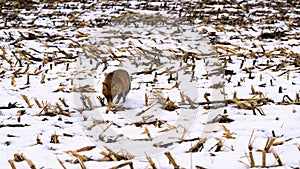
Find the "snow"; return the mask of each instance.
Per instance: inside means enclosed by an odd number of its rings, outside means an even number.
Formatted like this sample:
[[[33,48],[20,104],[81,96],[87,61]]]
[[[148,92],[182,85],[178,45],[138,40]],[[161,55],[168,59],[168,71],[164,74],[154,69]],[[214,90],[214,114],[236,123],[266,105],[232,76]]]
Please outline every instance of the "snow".
[[[179,18],[175,11],[162,9],[164,2],[152,2],[147,5],[161,7],[160,11],[138,8],[148,3],[141,1],[130,1],[129,7],[125,7],[121,4],[102,9],[106,5],[116,3],[98,1],[54,3],[47,7],[46,3],[38,2],[35,6],[37,10],[21,10],[18,16],[21,20],[8,20],[6,24],[0,22],[0,43],[1,47],[0,74],[0,106],[7,106],[16,102],[16,108],[0,108],[0,168],[11,168],[8,160],[13,160],[16,153],[23,153],[38,168],[62,168],[59,158],[68,169],[81,167],[71,152],[87,146],[97,146],[91,150],[77,153],[91,159],[84,162],[85,168],[111,168],[127,161],[104,161],[105,156],[100,152],[108,152],[106,146],[115,152],[130,153],[134,168],[152,168],[144,156],[149,155],[158,168],[174,168],[164,153],[169,151],[178,165],[183,168],[193,168],[200,166],[207,168],[249,168],[249,141],[253,132],[253,156],[257,168],[262,167],[262,152],[269,138],[276,136],[275,144],[266,155],[266,166],[270,168],[298,168],[300,163],[300,150],[299,104],[283,104],[283,98],[288,95],[293,102],[300,93],[299,68],[293,62],[299,58],[299,26],[296,21],[299,17],[299,3],[293,2],[296,6],[287,11],[286,16],[291,16],[289,21],[277,19],[271,24],[267,21],[278,13],[279,9],[265,5],[261,7],[258,2],[253,0],[249,4],[254,4],[248,12],[242,10],[239,6],[245,7],[248,3],[226,4],[204,5],[200,12],[204,12],[223,10],[218,17],[212,13],[195,19],[195,25],[186,24],[184,17]],[[120,68],[127,70],[131,75],[132,81],[131,90],[122,106],[126,110],[107,112],[107,106],[102,106],[96,97],[102,97],[102,82],[106,73]],[[265,115],[261,115],[257,109],[238,108],[236,104],[210,104],[210,109],[205,105],[199,105],[193,110],[188,103],[181,104],[180,90],[196,103],[205,102],[204,93],[210,93],[209,100],[213,102],[232,98],[235,93],[238,99],[254,99],[265,97],[273,100],[258,107]],[[233,13],[238,11],[245,14],[252,23],[248,25],[220,24],[218,19],[225,16],[234,19],[242,17]],[[168,97],[180,107],[174,111],[163,110],[155,91],[160,92],[163,97]],[[195,138],[206,138],[202,152],[187,153],[199,140],[178,142]],[[187,9],[184,5],[198,3],[191,1],[166,2],[174,10]],[[261,38],[262,33],[274,33],[286,31],[286,36],[275,38]],[[157,120],[166,121],[159,127],[151,124],[136,126],[135,122],[152,122]],[[228,123],[218,123],[213,120],[226,115],[235,121]],[[189,53],[200,59],[193,61],[189,60],[185,63],[179,58]],[[30,168],[26,161],[14,162],[16,168]],[[179,88],[173,88],[175,80],[167,81],[171,73],[173,78],[178,76]],[[234,75],[225,75],[219,71],[221,66],[228,70],[233,70]],[[277,152],[284,165],[279,166],[271,151]],[[78,92],[80,87],[86,87],[88,85],[96,91]],[[55,144],[50,142],[52,135],[57,135],[59,143]],[[154,72],[147,74],[137,74],[142,71],[157,68]],[[234,138],[226,138],[224,127],[228,129]],[[157,83],[152,83],[156,73],[161,73],[169,69],[166,73],[157,76]],[[15,75],[15,85],[12,85],[12,75],[20,68],[20,72]],[[223,144],[220,151],[216,151],[216,145],[220,140]],[[115,18],[109,23],[101,25],[101,20]],[[31,108],[25,101],[21,95],[28,96]],[[145,106],[145,93],[149,98],[149,105]],[[32,61],[32,56],[45,61]],[[19,117],[18,110],[24,110],[24,114]],[[47,115],[46,111],[58,113],[55,115]],[[251,69],[251,79],[245,68]],[[10,127],[6,125],[23,125],[23,127]],[[213,23],[205,22],[207,16]],[[45,76],[45,83],[41,83],[42,76]],[[93,9],[81,9],[95,5]],[[26,84],[29,72],[30,84]],[[194,70],[189,64],[196,64]],[[63,115],[60,108],[69,115]],[[257,94],[251,91],[252,85]],[[151,141],[145,131],[150,133]],[[7,7],[3,12],[11,11]],[[70,16],[77,16],[71,21]],[[195,72],[192,80],[191,71]],[[284,91],[279,94],[279,87]],[[41,141],[37,145],[37,137]],[[266,15],[260,11],[267,11]],[[231,49],[226,51],[223,47]],[[185,66],[189,67],[181,70]]]

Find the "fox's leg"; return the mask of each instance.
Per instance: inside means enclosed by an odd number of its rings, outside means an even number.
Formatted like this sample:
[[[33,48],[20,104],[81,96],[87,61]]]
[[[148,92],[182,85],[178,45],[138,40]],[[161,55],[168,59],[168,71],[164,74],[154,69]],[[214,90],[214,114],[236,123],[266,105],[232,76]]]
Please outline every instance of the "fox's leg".
[[[126,94],[123,93],[123,104],[126,100]]]
[[[116,103],[117,104],[118,104],[120,100],[123,95],[124,94],[120,93],[117,98]]]
[[[124,91],[122,93],[123,100],[123,104],[126,100],[126,97],[127,93],[128,92]]]

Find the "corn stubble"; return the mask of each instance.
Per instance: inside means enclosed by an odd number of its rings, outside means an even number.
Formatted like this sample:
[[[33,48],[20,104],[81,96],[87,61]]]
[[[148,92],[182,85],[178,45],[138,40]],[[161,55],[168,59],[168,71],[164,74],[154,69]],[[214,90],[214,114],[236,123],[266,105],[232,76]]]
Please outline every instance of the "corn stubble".
[[[157,91],[154,100],[151,95],[145,94],[145,107],[152,106],[155,98],[162,106],[163,110],[174,111],[185,105],[195,108],[203,105],[208,109],[213,109],[215,104],[224,103],[228,106],[232,105],[239,109],[252,111],[252,115],[267,115],[261,107],[268,104],[281,105],[300,105],[299,92],[288,96],[282,86],[278,87],[278,93],[284,94],[281,102],[276,103],[261,92],[261,88],[268,86],[275,86],[277,78],[286,76],[286,80],[292,83],[293,74],[300,72],[300,58],[298,54],[281,47],[270,50],[254,42],[252,37],[240,38],[244,42],[250,39],[253,43],[253,48],[260,49],[255,52],[234,44],[224,44],[214,32],[207,33],[207,29],[202,31],[213,37],[211,41],[225,69],[230,64],[230,57],[238,57],[242,59],[239,69],[247,74],[246,80],[255,78],[258,74],[262,84],[258,86],[252,85],[249,91],[253,97],[247,98],[238,96],[236,91],[231,99],[221,100],[214,100],[207,94],[203,95],[205,102],[197,102],[180,91],[181,102],[176,103],[173,98],[167,98]],[[87,40],[89,36],[86,32],[74,31],[74,38],[63,34],[52,34],[36,29],[34,24],[36,20],[52,17],[63,18],[65,14],[53,11],[48,14],[41,14],[27,4],[26,10],[32,13],[32,19],[28,18],[31,28],[24,32],[19,31],[14,35],[8,31],[8,38],[12,41],[9,45],[13,47],[13,56],[10,58],[8,49],[0,46],[1,53],[0,57],[8,67],[3,64],[0,65],[1,70],[0,75],[9,79],[11,87],[23,90],[34,85],[32,79],[37,77],[42,85],[47,84],[47,72],[54,70],[60,64],[65,65],[64,72],[71,72],[71,62],[75,62],[76,56],[53,42],[66,42],[58,39],[66,39],[70,41],[67,45],[72,49],[81,48],[86,52],[90,49],[80,44]],[[279,19],[277,15],[266,17],[270,14],[251,13],[247,19],[219,18],[222,13],[239,18],[245,17],[225,9],[210,9],[206,12],[198,9],[201,5],[193,3],[177,2],[176,5],[182,6],[184,10],[172,11],[172,2],[166,2],[165,5],[157,6],[148,4],[139,6],[138,8],[155,11],[164,10],[169,11],[186,20],[193,22],[201,16],[203,24],[207,25],[214,24],[214,28],[218,33],[233,32],[241,34],[240,28],[251,29],[259,33],[258,29],[250,25],[267,23],[272,26],[266,27],[257,38],[261,43],[271,39],[282,40],[297,38],[299,34],[287,33],[273,26],[274,20]],[[80,11],[74,10],[70,17],[64,20],[53,21],[54,26],[61,32],[70,28],[74,30],[85,27],[100,27],[112,21],[120,22],[125,18],[130,18],[130,16],[122,13],[118,16],[105,20],[98,21],[94,20],[87,21],[80,19],[85,13],[98,8],[96,2],[89,5],[83,5]],[[277,141],[275,136],[267,139],[265,147],[261,149],[253,147],[254,137],[253,131],[248,144],[248,163],[242,162],[249,167],[275,167],[268,164],[267,154],[272,154],[277,162],[277,166],[285,165],[272,147],[281,146],[292,139]],[[68,110],[69,105],[65,99],[61,98],[53,103],[29,95],[21,94],[27,108],[38,107],[42,111],[35,116],[55,116],[59,115],[70,116],[72,112]],[[159,76],[168,74],[172,69],[161,70],[164,66],[150,67],[134,74],[139,75],[154,74],[153,79],[145,83],[140,83],[139,90],[142,84],[153,85],[159,83]],[[65,151],[68,154],[76,158],[72,163],[79,163],[81,168],[86,168],[84,163],[91,160],[79,153],[92,150],[93,146],[88,146],[81,149]],[[81,92],[96,93],[95,89],[90,86],[77,87],[69,88],[65,86],[57,86],[53,93]],[[150,60],[150,64],[155,65],[157,61],[148,56],[154,51],[144,50],[139,47],[132,49],[119,49],[126,51],[132,56],[136,56],[133,52]],[[55,51],[50,53],[31,47],[26,50],[20,50],[27,40],[33,40],[47,49],[54,45]],[[157,127],[168,123],[159,119],[149,122],[145,116],[144,121],[132,123],[145,128],[148,139],[152,139],[148,129],[145,125],[153,125]],[[103,161],[114,161],[127,160],[132,158],[122,156],[107,148],[107,152],[100,152],[104,156]],[[182,142],[197,141],[188,151],[193,152],[202,151],[207,138],[181,139]],[[194,69],[196,64],[192,63],[181,67],[168,75],[170,83],[177,78],[173,76],[177,71],[190,70],[191,80],[196,79]],[[13,160],[8,161],[12,169],[17,168],[13,163],[25,160],[30,168],[36,168],[32,161],[27,158],[23,153],[16,153]],[[100,55],[109,52],[111,59],[118,59],[117,53],[110,49],[106,51],[97,51],[93,57],[100,57],[105,65],[103,70],[108,69],[107,58]],[[7,28],[11,20],[16,22],[16,28],[24,28],[24,18],[18,18],[22,15],[17,15],[13,19],[13,15],[6,18],[2,27]],[[86,111],[97,107],[87,95],[81,95],[82,102]],[[220,126],[223,133],[222,139],[235,139],[234,131],[230,131],[226,124]],[[237,6],[240,10],[248,11],[254,7],[260,7],[266,4],[262,3],[246,4]],[[191,60],[201,57],[185,51],[180,57],[182,61],[187,61],[191,55]],[[287,25],[290,30],[297,29],[297,18],[290,17]],[[225,146],[223,141],[218,137],[215,152],[222,151]],[[258,164],[254,160],[254,151],[260,151],[263,164]],[[180,168],[170,153],[165,153],[168,159],[174,168]],[[110,105],[106,111],[123,111],[122,106]],[[0,127],[26,127],[30,125],[18,124],[1,124]],[[15,14],[23,3],[13,3],[11,14]],[[6,106],[0,108],[7,109],[18,108],[17,103],[13,101]],[[52,134],[51,143],[59,144],[60,135]],[[165,18],[157,16],[151,20],[156,23],[162,23],[166,22]],[[120,168],[126,166],[133,168],[133,163],[129,161],[112,168]],[[112,9],[115,5],[121,5],[116,1],[100,7]],[[173,87],[157,89],[161,91],[179,87],[181,83],[176,81]],[[152,159],[147,154],[147,160],[152,168],[157,168]],[[262,56],[268,57],[268,63],[260,63],[258,58]],[[53,0],[46,0],[45,3],[52,3],[54,8],[60,5]],[[246,81],[241,79],[234,83],[241,87]],[[19,123],[23,121],[21,112],[16,112]],[[128,60],[134,65],[138,66],[137,58]],[[90,128],[97,124],[108,123],[94,120]],[[276,4],[280,9],[284,9],[285,3],[281,2]],[[283,62],[277,63],[271,61],[279,56]],[[264,73],[264,71],[278,72],[277,76]],[[204,79],[210,79],[212,75],[208,72],[204,75]],[[42,144],[38,134],[35,144]],[[102,98],[98,98],[101,106],[105,106]],[[254,15],[265,19],[257,20],[253,19]],[[254,59],[250,66],[246,64],[250,59]],[[136,115],[141,115],[150,109],[146,109]],[[62,167],[66,168],[61,160],[57,158]],[[270,82],[263,83],[271,75]],[[168,128],[161,133],[173,128],[170,124]],[[123,60],[119,58],[119,64],[123,65]],[[21,76],[26,76],[26,80],[22,81]],[[173,53],[178,52],[173,49],[168,49]],[[297,113],[296,107],[291,113]],[[227,28],[228,24],[235,28]],[[57,74],[62,78],[65,74]],[[137,39],[139,43],[144,44],[141,40]],[[300,152],[300,145],[296,146]],[[296,4],[287,4],[291,7]],[[41,66],[36,68],[38,62]],[[204,168],[197,165],[196,168]],[[162,45],[165,40],[161,40]],[[168,58],[172,60],[174,56]],[[217,16],[216,20],[213,16]],[[34,102],[30,98],[34,98]]]

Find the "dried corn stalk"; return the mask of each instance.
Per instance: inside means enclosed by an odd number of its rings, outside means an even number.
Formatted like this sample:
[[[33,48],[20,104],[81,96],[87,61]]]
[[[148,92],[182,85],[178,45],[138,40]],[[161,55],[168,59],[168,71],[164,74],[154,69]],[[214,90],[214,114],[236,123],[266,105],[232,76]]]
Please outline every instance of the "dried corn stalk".
[[[58,162],[59,162],[63,169],[67,169],[61,160],[57,157]]]
[[[152,141],[152,138],[150,133],[147,127],[145,127],[145,129],[143,133],[141,134],[147,134],[148,139],[151,141]]]
[[[118,169],[128,165],[130,168],[130,169],[134,169],[133,164],[130,160],[129,162],[126,162],[118,165],[114,167],[109,168],[112,169]]]
[[[15,75],[12,75],[11,78],[11,84],[14,88],[16,86]]]
[[[201,138],[203,139],[199,139],[199,140],[194,146],[190,148],[188,152],[199,152],[200,151],[201,152],[204,147],[204,143],[205,143],[207,139],[205,138]]]
[[[38,108],[43,108],[43,107],[39,102],[37,98],[34,98],[35,103],[37,104]]]
[[[222,125],[222,127],[225,132],[224,134],[223,132],[223,136],[226,138],[231,139],[235,139],[234,135],[233,137],[232,134],[229,129],[227,129],[225,125]]]
[[[86,166],[84,165],[84,161],[88,161],[90,159],[88,157],[81,155],[76,152],[70,150],[65,153],[67,153],[77,158],[77,160],[78,160],[81,167],[81,169],[86,169]]]
[[[169,161],[169,163],[171,163],[173,165],[174,169],[179,169],[179,167],[172,156],[170,152],[165,152],[167,153],[164,153],[167,157]]]
[[[85,146],[87,147],[83,147],[79,149],[73,151],[76,152],[89,151],[95,148],[97,146]]]
[[[252,149],[253,151],[253,146],[252,146],[254,141],[253,136],[254,132],[253,130],[248,143],[249,154],[250,166],[251,168],[255,167],[255,162],[253,156]]]
[[[17,169],[13,162],[13,160],[8,160],[9,163],[12,169]]]
[[[31,105],[29,100],[27,96],[23,94],[21,94],[22,97],[28,106],[28,108],[32,108],[32,105]]]
[[[149,163],[152,168],[153,169],[157,169],[157,168],[151,157],[147,154],[146,155],[146,159],[147,159]]]

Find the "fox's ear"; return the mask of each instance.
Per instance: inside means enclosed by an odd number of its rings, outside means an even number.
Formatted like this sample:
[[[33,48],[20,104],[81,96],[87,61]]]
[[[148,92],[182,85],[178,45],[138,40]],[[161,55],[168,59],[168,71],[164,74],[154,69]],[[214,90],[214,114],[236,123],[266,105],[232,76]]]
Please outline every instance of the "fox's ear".
[[[103,89],[107,89],[108,87],[108,85],[107,84],[103,82],[102,85],[103,83]]]

